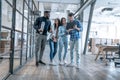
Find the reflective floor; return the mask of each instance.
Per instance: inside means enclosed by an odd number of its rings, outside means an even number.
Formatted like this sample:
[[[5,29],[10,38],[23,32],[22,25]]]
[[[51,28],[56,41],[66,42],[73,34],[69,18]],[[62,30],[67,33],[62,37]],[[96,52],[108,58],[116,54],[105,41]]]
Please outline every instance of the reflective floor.
[[[95,57],[96,56],[90,53],[86,55],[82,55],[81,58],[81,60],[80,69],[77,69],[74,67],[58,66],[60,65],[54,66],[50,66],[49,63],[49,47],[47,44],[45,52],[43,59],[43,60],[47,63],[49,64],[47,66],[39,65],[39,67],[36,67],[35,64],[35,60],[34,58],[29,61],[23,68],[18,71],[13,75],[12,75],[6,80],[119,80],[120,78],[120,68],[115,68],[113,61],[108,63],[107,67],[102,61],[98,59],[97,61],[94,61]],[[58,53],[55,58],[56,63],[58,63]],[[69,53],[68,51],[67,58],[68,64],[69,62]]]

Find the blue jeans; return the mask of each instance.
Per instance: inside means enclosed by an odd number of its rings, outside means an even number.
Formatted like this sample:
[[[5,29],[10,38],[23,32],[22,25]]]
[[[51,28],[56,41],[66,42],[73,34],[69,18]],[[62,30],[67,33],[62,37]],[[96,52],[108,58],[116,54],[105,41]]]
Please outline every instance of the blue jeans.
[[[49,41],[50,49],[50,61],[52,61],[55,56],[57,52],[57,42],[52,42],[54,41],[50,39]]]
[[[70,51],[71,63],[74,63],[74,59],[73,61],[74,55],[73,56],[74,51],[74,47],[75,48],[76,56],[76,63],[79,64],[80,63],[80,59],[79,46],[80,44],[79,39],[77,40],[70,41]]]
[[[68,46],[68,38],[66,37],[60,37],[59,40],[59,61],[61,61],[61,56],[63,47],[64,45],[64,53],[63,60],[65,60],[67,52]]]

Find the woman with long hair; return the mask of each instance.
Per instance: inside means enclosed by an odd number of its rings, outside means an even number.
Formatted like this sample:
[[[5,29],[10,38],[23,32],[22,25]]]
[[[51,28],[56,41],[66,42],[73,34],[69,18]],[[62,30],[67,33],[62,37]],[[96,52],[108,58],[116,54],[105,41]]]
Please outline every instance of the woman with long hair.
[[[60,25],[60,21],[57,17],[54,21],[54,24],[52,28],[52,35],[50,39],[49,38],[50,51],[50,64],[52,65],[56,65],[54,61],[53,60],[57,52],[58,38],[58,29]]]
[[[60,65],[65,64],[66,64],[66,61],[65,60],[67,52],[68,44],[67,32],[66,27],[67,23],[66,25],[66,18],[62,17],[64,18],[61,18],[61,26],[60,26],[58,31],[60,32],[58,32],[59,38],[59,63]],[[64,54],[61,60],[62,49],[64,46]]]

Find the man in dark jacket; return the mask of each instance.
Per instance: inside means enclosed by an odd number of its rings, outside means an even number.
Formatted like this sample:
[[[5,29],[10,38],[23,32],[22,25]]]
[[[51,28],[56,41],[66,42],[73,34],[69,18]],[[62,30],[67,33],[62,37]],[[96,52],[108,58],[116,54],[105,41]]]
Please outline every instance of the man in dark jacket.
[[[39,66],[39,62],[40,63],[44,65],[46,65],[42,60],[42,58],[44,51],[47,39],[47,32],[51,30],[50,29],[51,23],[49,19],[50,15],[50,12],[48,11],[44,11],[44,16],[42,17],[38,17],[34,23],[34,28],[36,31],[36,43],[35,47],[36,51],[35,49],[36,62],[36,66]],[[40,52],[40,53],[37,52],[41,51]]]

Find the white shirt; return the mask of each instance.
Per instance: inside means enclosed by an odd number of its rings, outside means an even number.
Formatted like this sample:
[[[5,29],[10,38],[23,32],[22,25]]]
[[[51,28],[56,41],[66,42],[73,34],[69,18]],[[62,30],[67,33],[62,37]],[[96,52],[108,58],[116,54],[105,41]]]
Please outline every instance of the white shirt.
[[[51,25],[52,33],[48,33],[48,35],[47,40],[52,39],[52,38],[58,36],[56,35],[57,29],[54,28],[54,24],[52,27]]]

